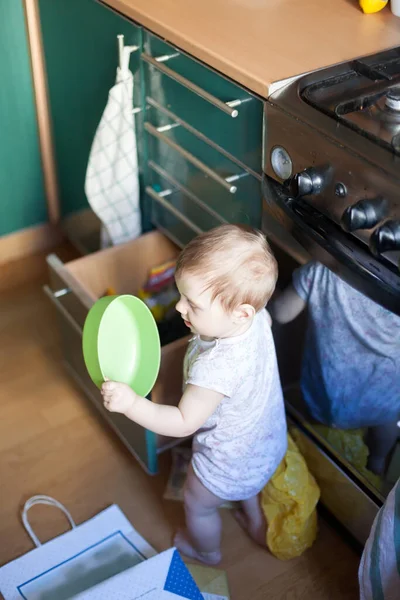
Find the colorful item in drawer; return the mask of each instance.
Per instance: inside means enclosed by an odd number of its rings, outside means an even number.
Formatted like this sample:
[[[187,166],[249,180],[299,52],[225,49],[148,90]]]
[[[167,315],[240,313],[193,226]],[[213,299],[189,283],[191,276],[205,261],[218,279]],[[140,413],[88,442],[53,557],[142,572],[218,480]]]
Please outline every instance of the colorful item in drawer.
[[[272,554],[283,561],[299,556],[314,543],[317,533],[317,519],[316,506],[320,497],[320,493],[317,483],[309,471],[305,460],[292,438],[288,434],[288,448],[284,459],[271,479],[262,491],[261,500],[262,508],[268,524],[267,537],[267,545]]]
[[[109,296],[101,298],[93,305],[88,314],[83,328],[83,355],[88,372],[95,385],[100,388],[106,378],[128,384],[138,395],[147,396],[153,387],[158,375],[161,356],[161,345],[157,325],[152,314],[144,302],[135,296],[127,295]]]
[[[113,296],[117,295],[117,294],[116,290],[112,287],[108,287],[105,292],[102,296],[103,297]]]
[[[359,0],[359,4],[363,12],[367,14],[370,14],[378,12],[384,8],[388,3],[388,0]]]
[[[169,261],[161,265],[152,268],[145,286],[138,291],[138,296],[148,307],[152,313],[157,323],[159,323],[169,317],[174,310],[179,298],[179,294],[174,282],[175,261]]]

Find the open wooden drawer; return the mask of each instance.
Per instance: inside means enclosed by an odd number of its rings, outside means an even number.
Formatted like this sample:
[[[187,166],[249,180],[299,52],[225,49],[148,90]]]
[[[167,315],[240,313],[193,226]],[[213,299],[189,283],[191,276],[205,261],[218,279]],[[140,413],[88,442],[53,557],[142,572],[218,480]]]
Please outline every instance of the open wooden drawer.
[[[146,281],[151,268],[177,256],[180,250],[163,235],[156,230],[126,244],[97,252],[65,264],[54,254],[47,257],[50,275],[50,285],[45,287],[45,291],[57,309],[61,338],[66,365],[71,374],[89,398],[125,444],[149,473],[157,473],[157,455],[178,442],[178,440],[157,435],[140,427],[122,415],[108,412],[104,409],[100,392],[90,379],[87,373],[82,354],[82,331],[87,312],[95,301],[111,286],[118,293],[135,293]],[[151,401],[174,405],[179,401],[182,391],[182,365],[187,344],[189,337],[185,336],[163,347],[159,377],[151,394]]]

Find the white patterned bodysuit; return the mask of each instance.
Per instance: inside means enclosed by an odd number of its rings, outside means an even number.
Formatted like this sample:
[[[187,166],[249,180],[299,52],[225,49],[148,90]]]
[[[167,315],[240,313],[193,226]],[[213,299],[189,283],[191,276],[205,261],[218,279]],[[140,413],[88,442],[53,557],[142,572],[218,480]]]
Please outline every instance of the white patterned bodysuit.
[[[204,486],[221,499],[235,501],[248,499],[258,494],[274,473],[284,456],[287,448],[287,430],[282,392],[278,370],[274,343],[266,311],[262,309],[255,317],[251,326],[245,333],[235,337],[206,341],[197,336],[190,341],[184,363],[184,384],[191,384],[222,393],[224,397],[216,410],[194,437],[192,464],[195,473]]]

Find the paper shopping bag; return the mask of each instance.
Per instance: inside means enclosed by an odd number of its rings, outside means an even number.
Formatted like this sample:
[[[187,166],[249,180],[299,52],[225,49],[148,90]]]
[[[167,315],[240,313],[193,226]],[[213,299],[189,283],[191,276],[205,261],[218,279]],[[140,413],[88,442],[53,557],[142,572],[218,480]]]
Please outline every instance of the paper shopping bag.
[[[155,555],[155,551],[133,528],[118,506],[112,505],[91,519],[80,525],[76,525],[67,509],[54,499],[46,496],[35,496],[26,502],[22,514],[22,521],[36,548],[22,556],[0,568],[0,591],[6,600],[67,600],[128,569]],[[28,519],[28,510],[36,504],[45,504],[58,507],[67,517],[72,529],[56,538],[42,545],[30,526]]]
[[[91,589],[70,600],[185,600],[205,600],[188,569],[176,549],[172,548],[160,554],[99,584]]]

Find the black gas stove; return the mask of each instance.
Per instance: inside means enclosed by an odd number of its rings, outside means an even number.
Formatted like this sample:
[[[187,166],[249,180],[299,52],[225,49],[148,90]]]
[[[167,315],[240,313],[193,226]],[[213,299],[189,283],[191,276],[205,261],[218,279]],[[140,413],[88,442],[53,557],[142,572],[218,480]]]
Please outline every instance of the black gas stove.
[[[267,203],[282,211],[282,221],[311,254],[326,264],[352,285],[388,309],[400,314],[400,48],[395,48],[376,55],[351,61],[298,78],[274,93],[265,104],[264,193]]]
[[[349,64],[350,70],[331,76],[327,79],[307,86],[301,94],[302,99],[319,110],[345,124],[360,134],[370,139],[390,151],[400,154],[400,51],[396,49],[382,56],[382,62],[375,58],[356,60]]]

